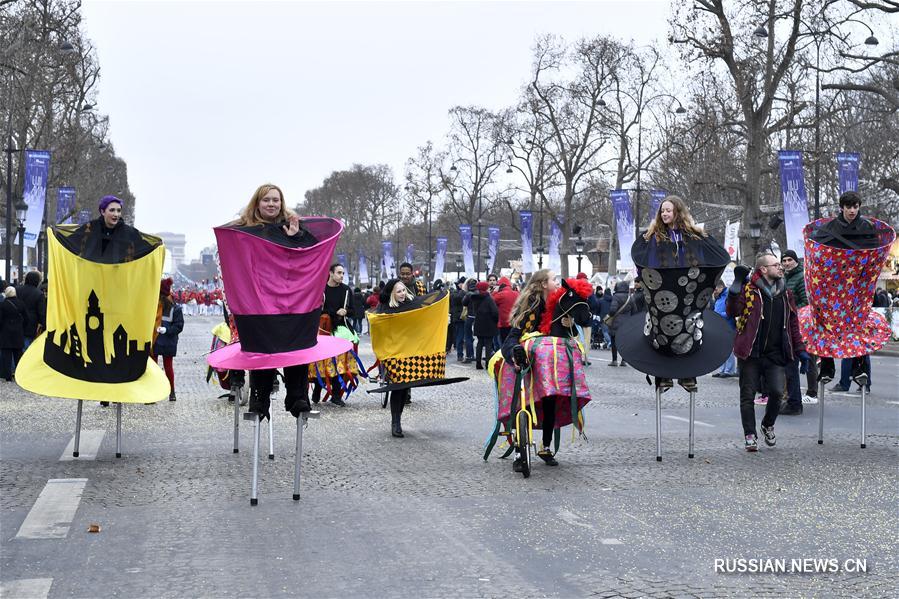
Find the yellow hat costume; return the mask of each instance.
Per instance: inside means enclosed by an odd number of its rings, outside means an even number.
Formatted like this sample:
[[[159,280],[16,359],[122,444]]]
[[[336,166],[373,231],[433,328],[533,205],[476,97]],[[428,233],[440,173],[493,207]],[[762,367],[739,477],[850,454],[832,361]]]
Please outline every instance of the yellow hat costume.
[[[413,298],[393,312],[368,312],[372,349],[385,370],[388,384],[368,392],[373,393],[416,387],[448,384],[467,380],[467,377],[445,378],[447,325],[449,301],[448,293],[444,290]]]
[[[47,318],[47,329],[28,348],[17,367],[16,380],[21,387],[38,394],[72,399],[129,403],[154,403],[168,397],[170,386],[165,374],[150,357],[165,249],[159,238],[144,234],[122,223],[112,234],[104,236],[98,220],[84,225],[64,225],[48,229],[49,272]]]

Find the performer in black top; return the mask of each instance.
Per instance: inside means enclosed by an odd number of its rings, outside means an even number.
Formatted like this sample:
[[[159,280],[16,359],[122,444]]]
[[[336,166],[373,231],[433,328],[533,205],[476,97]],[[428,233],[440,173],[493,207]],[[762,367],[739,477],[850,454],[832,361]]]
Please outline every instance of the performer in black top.
[[[329,278],[324,290],[322,314],[328,314],[329,320],[326,326],[331,327],[326,331],[321,331],[322,334],[333,334],[338,326],[344,326],[351,329],[350,320],[356,317],[353,306],[352,291],[343,281],[346,269],[339,263],[332,263],[329,268]],[[341,407],[346,405],[342,397],[343,392],[337,372],[330,379],[331,396],[329,401],[334,405]],[[314,377],[313,384],[312,399],[314,403],[319,403],[323,388]]]
[[[871,221],[860,214],[861,195],[854,191],[847,191],[840,196],[839,201],[841,212],[838,216],[819,227],[812,233],[811,239],[819,243],[832,247],[843,249],[874,249],[880,246],[880,238],[876,233],[874,225]]]

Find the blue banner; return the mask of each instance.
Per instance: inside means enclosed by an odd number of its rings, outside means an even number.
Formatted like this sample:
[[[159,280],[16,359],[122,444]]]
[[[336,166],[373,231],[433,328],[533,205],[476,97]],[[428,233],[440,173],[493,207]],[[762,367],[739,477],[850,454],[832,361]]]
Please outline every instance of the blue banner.
[[[651,223],[658,213],[659,208],[663,200],[669,194],[664,190],[651,190],[650,192],[651,200],[649,216],[649,222]]]
[[[336,256],[336,262],[340,264],[344,267],[345,271],[347,268],[347,255],[344,253],[338,253]]]
[[[75,206],[75,188],[71,187],[59,187],[57,195],[56,224],[65,224],[73,221]]]
[[[496,261],[500,236],[500,229],[496,226],[488,226],[488,245],[487,249],[488,253],[488,272],[493,272]]]
[[[381,278],[387,280],[387,279],[396,277],[396,272],[393,254],[393,241],[382,241],[381,244],[382,248],[381,267]]]
[[[848,191],[858,191],[859,161],[860,155],[857,153],[837,153],[836,157],[838,166],[839,188],[840,195]]]
[[[447,237],[436,237],[436,253],[434,273],[433,272],[432,282],[444,277],[445,258],[447,247]]]
[[[32,150],[25,150],[25,178],[23,190],[24,202],[29,206],[26,214],[24,239],[26,247],[35,248],[43,219],[48,175],[50,164],[50,153],[46,151]]]
[[[561,223],[555,219],[551,219],[550,228],[547,268],[560,275],[561,271],[560,247],[562,239]]]
[[[91,219],[91,212],[88,210],[80,210],[77,215],[76,221],[79,225],[88,223]]]
[[[405,257],[405,261],[413,265],[413,271],[414,269],[414,244],[410,243],[406,247]]]
[[[630,252],[635,239],[635,224],[628,190],[611,190],[610,196],[616,223],[619,249],[618,263],[617,267],[618,271],[631,270],[634,266]]]
[[[804,257],[804,249],[803,228],[809,221],[807,200],[801,152],[797,151],[782,151],[778,152],[780,171],[781,187],[784,209],[784,222],[788,249],[793,249],[800,258]]]
[[[363,252],[360,251],[358,257],[357,285],[361,285],[365,284],[369,282],[369,278],[367,264],[367,260]]]
[[[472,250],[472,230],[471,225],[459,225],[463,258],[465,273],[467,277],[475,276],[477,273],[474,266],[474,262]]]
[[[522,272],[528,274],[534,272],[533,253],[532,241],[533,237],[533,215],[531,211],[520,210],[521,239],[522,243]]]

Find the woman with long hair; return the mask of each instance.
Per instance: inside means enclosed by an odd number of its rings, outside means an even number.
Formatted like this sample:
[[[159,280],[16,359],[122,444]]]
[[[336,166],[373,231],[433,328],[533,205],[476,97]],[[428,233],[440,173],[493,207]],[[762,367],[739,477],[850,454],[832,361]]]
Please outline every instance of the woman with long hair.
[[[302,227],[298,215],[287,208],[282,191],[277,185],[267,183],[258,187],[238,218],[227,226],[234,227],[258,228],[260,236],[289,247],[309,247],[317,242],[314,235]],[[283,368],[286,391],[285,409],[297,418],[301,412],[309,412],[311,408],[307,394],[308,364],[295,365]],[[250,370],[250,394],[249,411],[258,413],[262,419],[269,416],[270,397],[273,390],[277,369],[272,369]],[[239,377],[243,374],[239,371],[231,372]]]
[[[534,273],[524,287],[512,308],[510,321],[511,329],[502,346],[502,355],[509,364],[513,364],[518,368],[525,366],[526,360],[525,353],[520,341],[523,335],[537,331],[546,309],[546,301],[559,287],[559,283],[554,272],[548,269],[543,269]],[[547,465],[554,466],[559,465],[550,448],[555,428],[556,402],[554,396],[542,399],[543,411],[543,420],[542,445],[537,454]],[[518,456],[513,467],[517,471],[521,471],[523,458]],[[563,317],[562,322],[563,326],[571,326],[571,318]]]
[[[648,252],[651,263],[647,266],[685,266],[688,261],[685,241],[706,238],[707,234],[699,227],[695,223],[684,200],[675,195],[668,195],[660,204],[656,214],[642,237],[649,245]]]

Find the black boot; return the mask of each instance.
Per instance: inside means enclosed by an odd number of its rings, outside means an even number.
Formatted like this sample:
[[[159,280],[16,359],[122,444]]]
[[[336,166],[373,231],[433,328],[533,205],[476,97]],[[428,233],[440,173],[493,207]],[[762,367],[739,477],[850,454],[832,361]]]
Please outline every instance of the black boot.
[[[302,413],[311,411],[311,408],[308,397],[308,367],[305,365],[286,367],[284,370],[284,378],[286,393],[284,402],[285,410],[291,413],[294,417],[299,418]]]
[[[173,389],[170,393],[169,400],[173,402],[176,401],[176,395],[174,390]]]
[[[275,370],[259,370],[250,372],[250,394],[248,411],[259,414],[260,421],[269,417],[270,398],[274,380]]]
[[[392,422],[391,429],[392,437],[403,438],[404,436],[401,426],[401,416],[404,405],[404,394],[401,392],[392,391],[390,394],[390,402]]]

